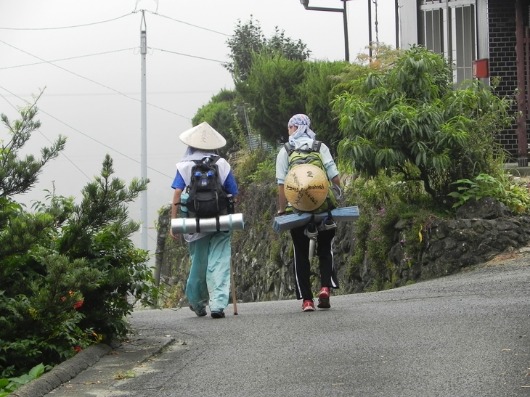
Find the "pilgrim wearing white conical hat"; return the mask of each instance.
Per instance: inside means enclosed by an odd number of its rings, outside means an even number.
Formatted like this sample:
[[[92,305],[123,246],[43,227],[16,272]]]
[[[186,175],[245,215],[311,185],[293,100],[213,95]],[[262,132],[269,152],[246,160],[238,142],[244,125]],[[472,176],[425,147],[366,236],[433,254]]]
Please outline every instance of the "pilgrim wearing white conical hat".
[[[209,307],[212,318],[225,318],[224,310],[227,306],[230,292],[231,234],[223,231],[184,233],[184,239],[188,242],[191,264],[185,290],[190,309],[199,317],[207,315],[206,307]],[[171,186],[174,190],[171,209],[171,218],[177,218],[182,207],[186,206],[190,187],[196,162],[207,162],[215,164],[220,184],[226,193],[232,196],[233,202],[237,201],[238,188],[237,183],[228,161],[214,152],[226,145],[226,139],[206,122],[180,133],[179,138],[187,147],[182,159],[176,164],[177,172]],[[180,238],[171,227],[170,234],[175,239]]]
[[[208,150],[218,149],[226,145],[226,139],[218,132],[206,122],[203,122],[198,125],[180,134],[179,139],[187,145],[197,149]]]

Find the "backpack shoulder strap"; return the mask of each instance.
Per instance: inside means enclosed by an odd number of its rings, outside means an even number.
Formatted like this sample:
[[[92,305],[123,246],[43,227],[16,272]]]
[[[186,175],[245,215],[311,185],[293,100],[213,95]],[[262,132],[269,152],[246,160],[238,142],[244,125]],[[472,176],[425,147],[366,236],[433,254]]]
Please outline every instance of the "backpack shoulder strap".
[[[288,156],[294,151],[294,147],[288,142],[286,142],[285,144],[284,142],[284,147],[288,155]]]
[[[296,149],[297,152],[305,153],[314,152],[320,152],[320,149],[322,142],[317,140],[313,140],[311,145],[309,145],[308,149]],[[289,156],[293,151],[294,153],[295,149],[289,142],[285,142],[284,146]]]

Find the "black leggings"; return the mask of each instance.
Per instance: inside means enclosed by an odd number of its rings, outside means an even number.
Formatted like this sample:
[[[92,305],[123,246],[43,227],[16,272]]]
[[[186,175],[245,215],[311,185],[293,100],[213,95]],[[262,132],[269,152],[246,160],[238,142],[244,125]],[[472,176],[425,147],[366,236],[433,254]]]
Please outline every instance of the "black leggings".
[[[313,294],[310,281],[311,269],[309,257],[309,239],[304,233],[306,226],[295,228],[290,230],[294,247],[294,265],[295,287],[297,299],[313,299]],[[316,254],[319,259],[320,282],[322,287],[339,288],[339,286],[333,259],[332,244],[334,239],[336,228],[331,230],[319,231],[317,237]]]

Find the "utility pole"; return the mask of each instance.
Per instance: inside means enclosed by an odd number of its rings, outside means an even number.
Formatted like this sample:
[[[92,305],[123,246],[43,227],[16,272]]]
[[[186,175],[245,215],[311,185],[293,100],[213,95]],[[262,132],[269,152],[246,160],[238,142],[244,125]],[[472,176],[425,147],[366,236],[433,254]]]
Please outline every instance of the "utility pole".
[[[145,180],[147,179],[147,138],[146,131],[147,127],[146,118],[146,61],[147,47],[146,28],[145,13],[142,9],[141,32],[140,38],[141,56],[141,178]],[[141,210],[141,249],[148,250],[148,234],[147,236],[148,226],[147,199],[147,190],[140,192]]]

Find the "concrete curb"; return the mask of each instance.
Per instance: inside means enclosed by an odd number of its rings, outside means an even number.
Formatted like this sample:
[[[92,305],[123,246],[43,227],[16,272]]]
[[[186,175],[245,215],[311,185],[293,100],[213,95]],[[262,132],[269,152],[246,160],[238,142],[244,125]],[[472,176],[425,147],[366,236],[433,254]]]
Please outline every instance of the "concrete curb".
[[[105,344],[93,345],[82,351],[70,359],[56,366],[49,372],[23,386],[8,396],[17,397],[44,397],[52,394],[57,397],[66,396],[92,396],[94,391],[94,385],[97,384],[101,387],[109,387],[116,379],[116,369],[120,372],[127,372],[154,356],[161,353],[165,348],[175,342],[175,338],[168,336],[148,336],[132,333],[126,340],[109,345]]]
[[[16,397],[41,397],[73,378],[83,371],[97,362],[105,355],[109,353],[113,348],[105,344],[98,344],[91,346],[80,352],[70,359],[54,367],[51,371],[44,374],[40,377],[21,387],[9,395]]]

